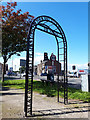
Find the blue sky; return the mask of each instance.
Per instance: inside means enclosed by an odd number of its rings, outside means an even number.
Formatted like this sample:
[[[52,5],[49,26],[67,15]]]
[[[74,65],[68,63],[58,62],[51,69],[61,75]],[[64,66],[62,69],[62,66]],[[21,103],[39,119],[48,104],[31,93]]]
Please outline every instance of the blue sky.
[[[68,45],[68,64],[71,65],[75,64],[79,66],[80,68],[80,65],[85,67],[85,66],[88,62],[88,2],[18,2],[17,7],[18,9],[22,9],[23,12],[27,12],[27,11],[32,15],[36,17],[40,15],[47,15],[53,18],[60,24],[63,29],[65,33]],[[41,60],[39,59],[43,59],[43,55],[44,51],[48,52],[49,55],[49,57],[52,52],[55,54],[57,54],[56,47],[56,43],[54,37],[45,33],[41,32],[37,30],[36,29],[35,36],[35,60],[36,60],[35,64],[36,64]],[[25,53],[22,53],[21,56],[23,58],[27,57],[26,56]],[[13,60],[16,59],[17,59],[18,61],[19,57],[13,56]],[[9,64],[11,63],[9,59]]]
[[[88,2],[90,0],[16,0],[14,1],[20,2]],[[10,1],[10,0],[2,0],[3,2],[7,2]],[[11,0],[12,1],[13,1],[15,0]]]

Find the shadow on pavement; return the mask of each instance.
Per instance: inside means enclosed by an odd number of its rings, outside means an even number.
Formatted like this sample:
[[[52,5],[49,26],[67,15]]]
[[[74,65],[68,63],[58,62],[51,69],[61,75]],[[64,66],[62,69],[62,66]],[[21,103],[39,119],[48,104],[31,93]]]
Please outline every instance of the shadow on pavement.
[[[21,93],[17,93],[5,92],[7,93],[2,93],[1,92],[2,96],[7,95],[14,95],[25,94],[23,92]],[[2,87],[2,91],[6,91],[11,90],[11,89],[12,88],[6,87]],[[12,89],[12,90],[16,90],[14,89]]]
[[[90,108],[90,106],[84,106],[82,107],[77,107],[79,108],[74,107],[70,108],[71,107],[66,108],[56,109],[42,110],[33,111],[33,113],[32,117],[43,116],[47,116],[60,115],[74,113],[78,113],[85,112],[89,112],[89,109],[87,108]],[[29,115],[29,117],[30,117],[30,116]]]
[[[2,87],[2,91],[7,91],[11,89],[8,87]]]
[[[80,104],[89,103],[86,101],[71,101],[73,102],[69,101],[68,105],[73,104]]]
[[[14,95],[25,94],[23,93],[13,93],[7,92],[9,93],[2,93],[2,96],[7,95]]]

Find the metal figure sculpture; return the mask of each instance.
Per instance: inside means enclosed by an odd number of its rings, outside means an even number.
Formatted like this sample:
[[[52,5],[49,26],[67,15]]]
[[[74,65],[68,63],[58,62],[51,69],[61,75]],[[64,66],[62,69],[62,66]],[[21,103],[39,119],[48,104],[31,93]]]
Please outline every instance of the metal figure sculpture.
[[[26,63],[26,75],[25,92],[25,116],[32,115],[32,96],[33,80],[33,74],[34,58],[34,34],[36,29],[47,33],[54,36],[56,40],[57,44],[58,56],[58,62],[64,63],[63,64],[63,72],[64,70],[63,78],[64,86],[63,84],[64,90],[64,104],[67,104],[68,102],[68,87],[67,70],[67,43],[65,35],[63,30],[57,21],[52,18],[48,16],[47,16],[43,15],[45,16],[40,16],[34,19],[31,24],[30,27],[27,38],[27,54],[26,58],[27,56]],[[60,73],[59,68],[58,70],[58,75],[57,86],[58,96],[57,100],[59,103],[59,88],[60,88],[59,84],[60,80],[59,81]]]

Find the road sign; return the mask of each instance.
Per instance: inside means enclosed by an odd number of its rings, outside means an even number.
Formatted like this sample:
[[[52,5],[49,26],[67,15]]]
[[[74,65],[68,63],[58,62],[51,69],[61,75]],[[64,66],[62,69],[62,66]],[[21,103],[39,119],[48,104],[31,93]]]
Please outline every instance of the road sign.
[[[82,75],[87,74],[88,74],[88,69],[78,69],[78,74]]]

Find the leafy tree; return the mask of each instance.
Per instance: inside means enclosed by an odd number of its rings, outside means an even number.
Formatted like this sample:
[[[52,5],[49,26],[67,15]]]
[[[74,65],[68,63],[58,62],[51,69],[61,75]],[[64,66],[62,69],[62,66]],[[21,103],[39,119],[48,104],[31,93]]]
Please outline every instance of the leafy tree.
[[[20,52],[25,51],[26,51],[26,43],[28,42],[26,42],[28,27],[29,27],[32,20],[33,18],[34,20],[34,16],[30,15],[29,12],[23,13],[22,13],[21,9],[17,10],[16,11],[17,2],[7,2],[7,5],[6,6],[2,6],[2,56],[4,61],[3,74],[3,81],[4,81],[5,65],[8,60],[12,55],[17,54],[15,55],[20,55]]]
[[[26,67],[22,66],[19,68],[19,71],[21,71],[21,73],[24,73],[26,69]]]

